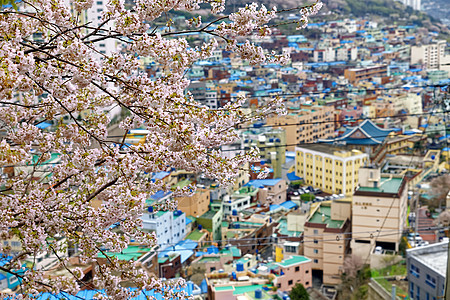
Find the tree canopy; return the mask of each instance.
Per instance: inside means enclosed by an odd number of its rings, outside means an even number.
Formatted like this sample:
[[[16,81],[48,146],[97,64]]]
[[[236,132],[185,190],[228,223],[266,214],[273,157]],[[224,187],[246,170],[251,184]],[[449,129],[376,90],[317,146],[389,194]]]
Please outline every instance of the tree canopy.
[[[105,0],[101,12],[93,14],[94,0],[28,0],[1,7],[0,16],[0,123],[3,135],[0,144],[0,163],[4,171],[0,184],[0,234],[3,239],[17,239],[21,244],[21,251],[16,252],[9,246],[0,245],[0,252],[11,257],[0,269],[21,279],[21,297],[32,298],[39,291],[77,293],[83,286],[83,271],[79,268],[66,268],[69,258],[60,254],[75,250],[80,263],[91,263],[95,271],[92,283],[112,299],[128,299],[142,290],[164,291],[165,297],[181,299],[187,296],[176,288],[184,284],[183,279],[169,284],[152,277],[134,261],[122,261],[108,253],[122,251],[132,242],[150,246],[156,246],[156,234],[142,231],[141,217],[146,208],[146,200],[158,191],[172,191],[177,195],[188,195],[196,189],[194,185],[173,189],[165,181],[152,179],[153,174],[173,168],[202,173],[223,185],[232,184],[244,164],[256,159],[259,153],[256,149],[231,157],[223,156],[219,146],[235,141],[238,137],[234,128],[238,124],[257,120],[269,114],[284,112],[282,102],[277,96],[249,114],[244,113],[242,106],[246,99],[242,96],[218,109],[211,109],[199,103],[185,88],[190,84],[185,75],[195,61],[209,58],[216,49],[226,49],[255,65],[266,63],[285,63],[289,59],[286,53],[268,52],[248,39],[250,35],[261,37],[271,34],[270,22],[283,12],[254,4],[248,5],[229,15],[220,15],[224,8],[224,0],[205,1],[216,20],[205,24],[195,12],[204,1],[198,0],[166,1],[138,0],[131,2],[120,0]],[[56,255],[69,275],[46,278],[43,270],[35,267],[36,256]],[[172,19],[165,18],[166,11],[187,11],[194,16],[188,20],[189,27],[175,31]],[[299,29],[307,25],[309,15],[317,13],[321,6],[320,1],[295,9],[302,15],[297,21]],[[127,133],[136,128],[145,129],[145,138],[138,144],[126,144]],[[193,47],[184,37],[187,33],[207,36],[199,47]],[[118,137],[110,133],[114,119],[122,133]],[[169,202],[154,209],[176,209],[176,202]],[[146,73],[148,65],[158,70],[156,77]],[[163,30],[154,24],[162,19],[166,23]],[[100,255],[107,259],[103,265],[95,259]],[[107,51],[101,49],[107,42],[114,46]],[[122,282],[129,282],[136,290],[125,288]],[[34,262],[23,270],[25,259]]]

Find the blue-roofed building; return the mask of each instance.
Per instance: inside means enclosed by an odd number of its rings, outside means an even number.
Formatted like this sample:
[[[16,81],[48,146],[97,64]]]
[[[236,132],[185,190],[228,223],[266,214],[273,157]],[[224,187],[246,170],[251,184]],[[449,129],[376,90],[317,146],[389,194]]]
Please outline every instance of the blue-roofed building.
[[[251,186],[262,189],[262,190],[267,191],[266,197],[261,197],[257,200],[262,204],[278,204],[286,201],[286,196],[287,184],[285,180],[280,178],[273,179],[259,179],[251,180],[244,186]]]
[[[161,190],[161,191],[156,192],[154,195],[150,196],[150,199],[147,201],[149,205],[150,204],[154,202],[162,202],[167,199],[171,196],[172,192],[166,192]]]
[[[16,276],[7,272],[0,271],[0,291],[5,289],[9,289],[14,290],[20,283],[20,279]],[[4,254],[0,254],[0,267],[2,267],[10,262],[13,258],[12,256],[8,256]],[[23,274],[25,272],[21,270],[17,270],[19,271],[14,271],[19,274]]]
[[[296,175],[294,170],[293,172],[287,173],[287,177],[290,182],[295,181],[302,180],[302,178]]]
[[[298,205],[291,201],[287,201],[280,204],[280,206],[284,208],[286,210],[296,209],[298,206]]]
[[[339,143],[348,145],[363,146],[374,146],[381,145],[393,130],[391,129],[384,129],[374,124],[369,118],[357,126],[353,127],[347,127],[345,132],[340,136],[334,139],[320,140],[321,142],[330,143]]]

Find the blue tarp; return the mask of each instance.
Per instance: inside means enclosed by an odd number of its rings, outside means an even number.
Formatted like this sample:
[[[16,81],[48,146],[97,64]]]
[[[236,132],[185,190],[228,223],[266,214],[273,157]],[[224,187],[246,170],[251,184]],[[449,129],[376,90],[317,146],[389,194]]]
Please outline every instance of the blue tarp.
[[[283,207],[277,204],[272,204],[274,205],[270,205],[270,211],[274,211],[282,208]]]
[[[206,280],[207,279],[203,279],[200,285],[200,287],[202,294],[204,294],[208,292],[208,286]]]
[[[162,172],[155,173],[153,174],[152,179],[162,179],[169,175],[170,174],[169,172],[161,171]]]
[[[258,188],[260,188],[266,186],[273,186],[282,180],[280,179],[282,178],[278,178],[274,179],[259,179],[251,180],[244,186],[252,186]]]
[[[161,190],[160,190],[150,197],[150,199],[155,200],[159,200],[163,198],[172,193],[173,192],[165,192]]]
[[[294,171],[290,173],[287,173],[287,177],[289,181],[293,181],[302,180],[302,178],[297,176],[296,174],[295,176],[295,171]]]
[[[178,245],[174,246],[171,246],[166,249],[158,254],[158,257],[162,258],[165,257],[170,256],[170,254],[175,253],[180,254],[181,258],[181,263],[183,263],[193,255],[194,255],[194,251],[187,249]]]
[[[36,125],[36,127],[40,129],[44,129],[52,125],[52,124],[47,122],[43,122]]]
[[[279,205],[287,209],[292,209],[298,207],[298,205],[291,201],[287,201],[282,203]]]
[[[209,246],[207,249],[207,253],[210,254],[218,254],[219,252],[219,248],[215,246],[211,245],[213,246]]]

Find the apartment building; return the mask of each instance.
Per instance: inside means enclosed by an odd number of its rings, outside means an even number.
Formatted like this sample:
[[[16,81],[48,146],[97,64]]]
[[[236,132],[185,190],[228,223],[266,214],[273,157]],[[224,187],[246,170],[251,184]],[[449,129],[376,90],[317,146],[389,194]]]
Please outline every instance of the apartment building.
[[[210,190],[198,187],[196,191],[192,195],[188,196],[178,197],[176,198],[178,202],[178,209],[184,212],[188,216],[199,217],[205,213],[209,210],[210,198]],[[177,187],[183,188],[192,182],[188,180],[184,180],[173,186],[176,188]]]
[[[409,284],[409,293],[410,299],[447,299],[445,296],[446,272],[448,256],[448,252],[449,242],[441,242],[430,245],[407,250],[407,256],[406,260],[407,264],[407,276]]]
[[[278,274],[276,281],[276,287],[282,291],[289,291],[298,283],[302,284],[306,288],[312,287],[312,260],[304,256],[294,255],[280,262],[273,263],[269,268],[275,270]]]
[[[348,79],[350,83],[352,83],[353,84],[363,80],[369,80],[373,78],[374,77],[386,77],[387,75],[387,65],[379,65],[375,66],[371,66],[362,68],[354,68],[346,69],[344,72],[344,77]]]
[[[295,174],[299,177],[303,178],[306,184],[322,189],[325,193],[352,195],[358,184],[359,168],[365,164],[369,158],[368,154],[363,153],[358,150],[347,150],[329,145],[323,144],[312,144],[308,145],[303,145],[300,147],[296,147],[296,157]]]
[[[425,45],[412,46],[411,49],[410,64],[422,64],[425,68],[430,69],[441,69],[441,64],[443,64],[445,54],[446,40],[438,40],[431,44]]]
[[[262,127],[262,124],[254,124],[252,128],[242,132],[241,137],[243,144],[243,148],[247,150],[253,147],[258,147],[260,150],[260,154],[261,160],[273,170],[273,178],[280,178],[282,175],[282,167],[285,161],[286,143],[286,134],[285,130],[278,128],[266,127]]]
[[[286,137],[287,151],[295,151],[295,145],[302,143],[310,143],[315,142],[320,139],[332,138],[334,135],[334,106],[319,106],[302,104],[299,108],[290,108],[287,115],[281,116],[274,116],[267,118],[267,124],[275,127],[280,124],[285,131]]]
[[[401,176],[389,174],[381,174],[380,168],[365,167],[359,168],[359,187],[355,192],[353,196],[352,217],[352,251],[363,257],[367,256],[375,247],[380,246],[386,250],[399,251],[399,246],[402,233],[406,226],[407,208],[407,189],[406,180]]]
[[[245,186],[236,191],[230,195],[224,195],[222,204],[223,206],[223,211],[224,215],[228,215],[235,214],[249,207],[257,201],[259,188],[252,186]]]
[[[312,269],[322,271],[323,273],[323,283],[329,285],[335,285],[340,283],[340,276],[344,262],[345,256],[348,253],[350,244],[348,239],[351,226],[350,222],[351,212],[351,201],[345,200],[339,200],[331,202],[323,202],[312,211],[304,226],[304,255],[312,260]]]
[[[144,213],[142,217],[141,217],[144,230],[154,231],[156,233],[158,244],[162,250],[166,249],[170,245],[175,244],[184,239],[186,235],[186,214],[179,210],[174,212],[168,211],[160,211],[154,212],[152,208],[149,208],[148,212]]]
[[[400,0],[404,5],[412,7],[415,10],[421,10],[421,0]]]
[[[284,179],[277,178],[275,179],[259,179],[251,180],[244,186],[252,186],[256,188],[262,189],[267,191],[267,195],[266,199],[258,199],[259,204],[278,204],[282,203],[286,201],[286,197],[287,183]]]

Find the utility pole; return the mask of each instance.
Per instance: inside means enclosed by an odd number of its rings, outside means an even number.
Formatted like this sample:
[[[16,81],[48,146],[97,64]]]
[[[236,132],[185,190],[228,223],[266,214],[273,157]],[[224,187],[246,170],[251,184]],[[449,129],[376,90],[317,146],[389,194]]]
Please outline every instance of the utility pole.
[[[444,97],[443,104],[442,102],[444,114],[445,140],[448,149],[447,128],[447,114],[450,110],[450,101],[449,90],[448,92],[449,87],[447,87],[447,93]],[[450,241],[447,246],[448,247],[448,251],[446,277],[445,292],[444,299],[450,299],[450,288],[449,290],[450,282]]]

